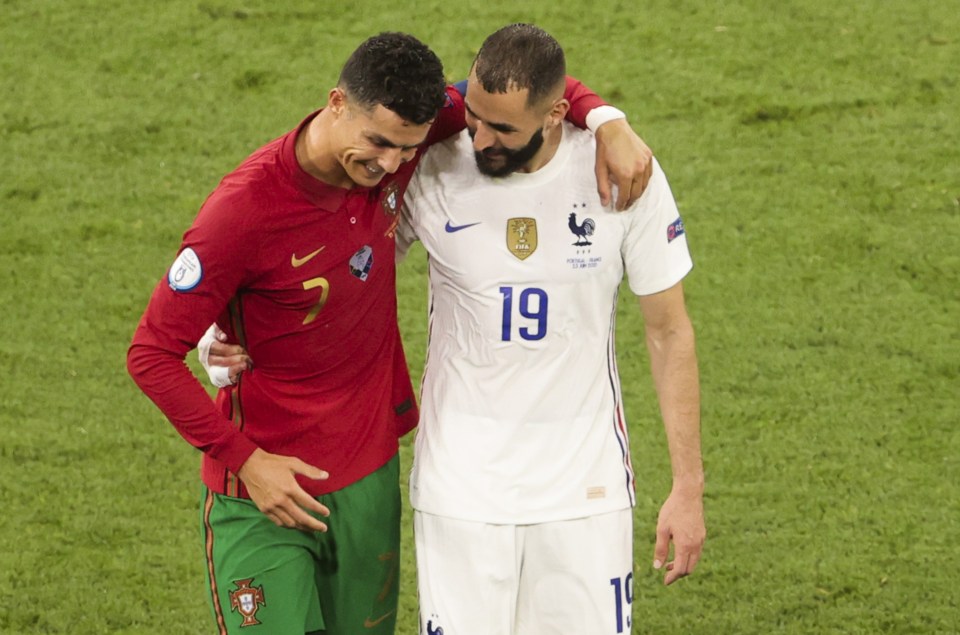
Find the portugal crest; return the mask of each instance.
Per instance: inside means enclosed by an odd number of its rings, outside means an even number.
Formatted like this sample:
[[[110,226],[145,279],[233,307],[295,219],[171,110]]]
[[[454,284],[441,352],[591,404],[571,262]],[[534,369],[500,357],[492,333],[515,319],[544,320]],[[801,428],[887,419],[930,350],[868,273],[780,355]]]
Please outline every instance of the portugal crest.
[[[389,216],[396,216],[399,210],[400,204],[400,190],[399,186],[395,181],[391,181],[384,189],[381,201],[383,212]]]
[[[380,202],[383,211],[386,216],[391,219],[389,226],[383,235],[393,239],[400,219],[398,215],[401,204],[401,194],[400,187],[396,181],[392,181],[384,187],[382,197]]]
[[[242,627],[257,625],[262,623],[256,619],[256,614],[260,606],[265,606],[264,594],[262,586],[252,587],[250,586],[254,579],[250,578],[232,582],[238,589],[229,592],[231,608],[232,611],[238,611],[243,618]]]
[[[509,251],[520,260],[524,260],[534,253],[537,247],[537,233],[536,220],[532,218],[512,218],[507,221],[506,241]]]

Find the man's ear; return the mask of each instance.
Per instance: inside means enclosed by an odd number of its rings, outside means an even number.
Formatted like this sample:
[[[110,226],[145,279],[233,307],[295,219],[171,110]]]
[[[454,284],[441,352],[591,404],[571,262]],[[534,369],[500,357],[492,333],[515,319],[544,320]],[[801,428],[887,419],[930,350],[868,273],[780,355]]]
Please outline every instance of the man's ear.
[[[559,98],[553,102],[547,116],[547,123],[550,127],[559,125],[565,119],[570,107],[570,102],[563,98]]]
[[[346,111],[346,95],[342,88],[336,87],[331,89],[328,95],[328,102],[326,108],[339,115]]]

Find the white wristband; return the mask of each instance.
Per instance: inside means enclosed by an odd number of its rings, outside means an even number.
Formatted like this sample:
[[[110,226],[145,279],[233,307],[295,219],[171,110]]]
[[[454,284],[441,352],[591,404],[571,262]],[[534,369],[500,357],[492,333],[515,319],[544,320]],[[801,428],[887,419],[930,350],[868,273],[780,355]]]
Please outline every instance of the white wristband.
[[[586,115],[586,124],[588,129],[595,134],[600,126],[607,122],[619,119],[626,119],[626,114],[613,106],[605,105],[593,109]]]
[[[198,356],[201,364],[207,372],[210,382],[219,389],[233,384],[229,376],[229,369],[226,367],[209,365],[209,356],[211,344],[221,338],[222,332],[217,328],[216,324],[212,324],[198,343]]]
[[[229,376],[229,369],[221,366],[212,366],[207,368],[208,375],[209,379],[213,385],[219,388],[224,388],[233,384]]]

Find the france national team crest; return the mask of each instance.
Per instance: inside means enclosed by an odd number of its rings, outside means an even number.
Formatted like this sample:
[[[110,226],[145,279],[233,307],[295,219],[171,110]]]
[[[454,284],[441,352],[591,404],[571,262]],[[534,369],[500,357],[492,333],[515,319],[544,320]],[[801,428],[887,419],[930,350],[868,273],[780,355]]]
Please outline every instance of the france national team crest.
[[[168,283],[172,290],[181,292],[191,290],[199,284],[203,275],[203,269],[199,258],[195,251],[191,248],[187,247],[180,253],[168,272]]]
[[[265,606],[265,599],[262,586],[252,587],[253,578],[238,580],[233,582],[237,589],[229,592],[230,602],[232,611],[239,612],[243,619],[241,627],[252,626],[257,625],[262,623],[256,618],[256,614],[261,606]]]
[[[373,265],[373,251],[370,246],[366,245],[352,256],[349,262],[350,273],[362,281],[366,281],[369,273]]]
[[[538,242],[536,220],[532,218],[512,218],[507,221],[506,241],[508,249],[514,256],[523,261],[535,252]]]
[[[569,213],[568,224],[569,228],[576,238],[575,246],[588,246],[593,244],[587,238],[593,235],[596,228],[596,224],[594,220],[589,218],[584,218],[582,222],[578,222],[576,212]],[[587,206],[584,203],[583,207]]]
[[[684,226],[682,219],[679,217],[667,227],[667,235],[668,243],[672,242],[675,239],[685,233]]]

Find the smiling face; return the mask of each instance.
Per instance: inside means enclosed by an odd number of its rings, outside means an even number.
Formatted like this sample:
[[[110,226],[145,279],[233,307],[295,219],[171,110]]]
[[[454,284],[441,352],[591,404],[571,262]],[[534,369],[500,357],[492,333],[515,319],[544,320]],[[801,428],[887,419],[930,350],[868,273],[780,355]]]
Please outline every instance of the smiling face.
[[[407,121],[391,110],[379,104],[368,109],[353,103],[341,89],[333,89],[328,106],[336,116],[332,128],[333,151],[340,166],[348,179],[358,186],[375,187],[387,173],[395,173],[400,166],[414,157],[420,144],[424,142],[433,121],[417,124]]]
[[[468,79],[468,86],[465,100],[466,110],[466,122],[473,144],[477,165],[481,172],[489,176],[504,176],[516,171],[532,171],[538,169],[543,159],[549,160],[549,156],[543,157],[544,129],[549,134],[555,132],[565,113],[566,102],[562,100],[558,111],[557,102],[547,101],[538,105],[528,103],[529,89],[510,88],[505,92],[487,92],[483,87],[472,70]]]

